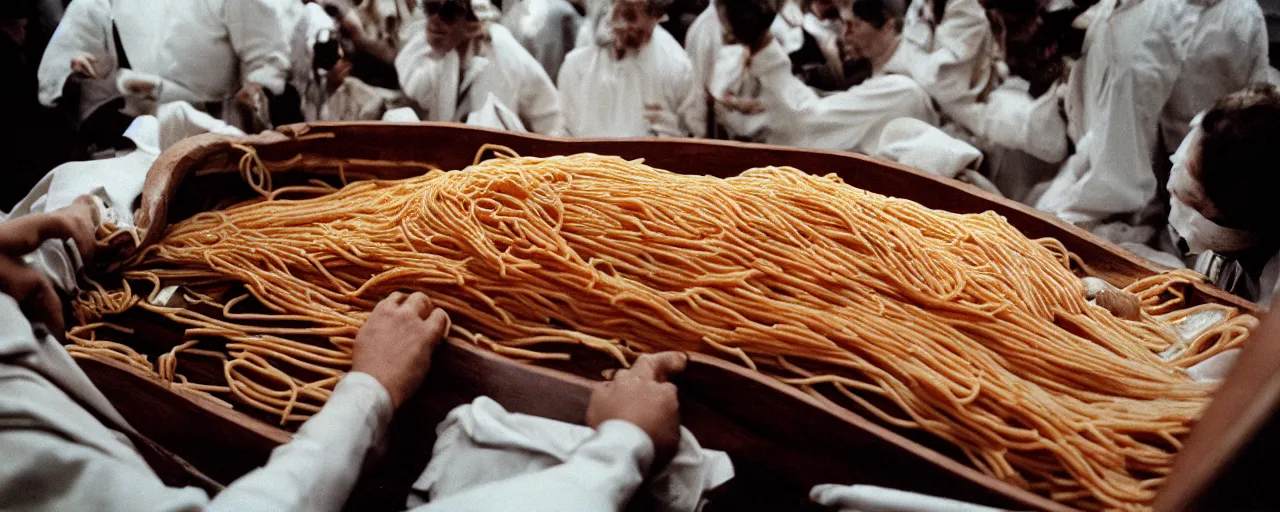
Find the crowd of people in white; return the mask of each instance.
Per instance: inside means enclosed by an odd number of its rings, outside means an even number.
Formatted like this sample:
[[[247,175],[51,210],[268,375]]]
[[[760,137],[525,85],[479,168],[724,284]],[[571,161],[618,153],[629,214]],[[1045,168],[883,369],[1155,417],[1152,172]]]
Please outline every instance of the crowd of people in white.
[[[40,108],[60,108],[88,153],[113,146],[133,118],[177,102],[248,132],[309,120],[446,121],[569,137],[710,137],[863,153],[966,182],[1038,208],[1169,266],[1198,266],[1224,287],[1253,299],[1265,299],[1279,269],[1265,203],[1277,184],[1267,144],[1280,109],[1280,96],[1271,86],[1266,22],[1256,0],[720,0],[709,3],[667,0],[492,0],[205,0],[73,0],[66,8],[33,69]]]
[[[325,406],[262,466],[221,490],[162,480],[145,458],[151,449],[61,348],[63,294],[74,296],[79,268],[91,258],[99,220],[129,221],[150,165],[164,149],[198,132],[240,135],[295,122],[322,120],[445,121],[568,137],[708,137],[858,152],[973,185],[1037,208],[1171,267],[1195,267],[1223,289],[1266,304],[1280,275],[1280,226],[1277,209],[1280,104],[1259,0],[712,0],[509,0],[361,0],[3,0],[0,11],[0,152],[6,185],[0,192],[0,388],[0,510],[232,510],[339,510],[382,440],[395,409],[421,385],[450,321],[421,294],[394,294],[381,301],[357,336],[351,367]],[[687,357],[668,353],[644,357],[593,391],[581,427],[510,413],[486,397],[454,410],[441,426],[431,461],[405,506],[418,510],[622,510],[644,484],[670,510],[699,510],[702,493],[733,476],[726,454],[706,452],[680,427],[678,394],[667,378],[684,370]],[[818,485],[809,496],[820,505],[841,510],[993,510],[868,485]],[[1218,379],[1233,356],[1204,362],[1218,370],[1191,370],[1196,379]]]

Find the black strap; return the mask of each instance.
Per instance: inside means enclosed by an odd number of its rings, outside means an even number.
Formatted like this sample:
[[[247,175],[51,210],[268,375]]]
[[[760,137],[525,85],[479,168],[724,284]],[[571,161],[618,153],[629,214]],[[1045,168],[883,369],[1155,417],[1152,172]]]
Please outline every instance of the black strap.
[[[112,19],[112,34],[117,56],[118,64],[118,68],[123,69],[131,69],[131,67],[124,47],[122,43],[116,23]]]

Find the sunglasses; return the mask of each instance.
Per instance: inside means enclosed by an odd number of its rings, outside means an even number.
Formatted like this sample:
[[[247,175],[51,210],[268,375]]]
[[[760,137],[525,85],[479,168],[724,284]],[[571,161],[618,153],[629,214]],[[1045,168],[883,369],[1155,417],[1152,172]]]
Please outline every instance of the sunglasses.
[[[439,16],[441,20],[447,23],[451,23],[463,18],[468,21],[478,21],[476,14],[461,2],[466,0],[427,0],[422,3],[424,11],[428,17],[433,16]]]

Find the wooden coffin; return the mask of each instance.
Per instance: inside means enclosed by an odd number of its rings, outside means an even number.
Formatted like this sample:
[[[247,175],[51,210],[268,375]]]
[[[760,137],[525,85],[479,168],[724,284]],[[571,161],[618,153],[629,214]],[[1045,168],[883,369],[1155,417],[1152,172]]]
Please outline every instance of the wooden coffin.
[[[158,239],[166,226],[237,197],[253,197],[236,170],[242,152],[231,145],[249,145],[267,162],[293,161],[300,170],[274,173],[275,186],[322,176],[402,178],[423,173],[425,163],[451,170],[468,166],[484,144],[501,144],[529,157],[587,152],[645,159],[649,165],[681,173],[731,176],[760,165],[792,166],[813,173],[838,173],[848,184],[878,193],[915,200],[929,207],[964,213],[994,210],[1030,237],[1055,237],[1085,261],[1095,275],[1122,286],[1162,270],[1145,260],[1025,206],[982,192],[976,188],[859,155],[726,142],[683,140],[564,140],[446,124],[341,123],[297,126],[238,140],[209,135],[183,141],[159,157],[148,176],[137,221],[146,230],[144,244]],[[987,476],[957,461],[955,451],[923,436],[891,431],[822,397],[814,397],[737,366],[706,356],[692,355],[690,367],[679,379],[683,422],[704,446],[730,453],[738,476],[713,496],[713,510],[800,510],[808,508],[807,489],[818,483],[873,484],[1013,509],[1064,510],[1064,506]],[[400,510],[411,483],[428,463],[436,424],[450,408],[487,394],[510,410],[580,423],[592,386],[609,362],[588,353],[550,369],[517,363],[470,345],[456,343],[441,352],[422,391],[396,415],[386,456],[367,471],[348,508],[362,510]],[[92,359],[81,365],[139,431],[224,484],[264,462],[271,448],[289,440],[289,432],[252,416],[168,387],[118,362]],[[134,342],[165,350],[180,341],[181,332],[140,320]],[[1206,285],[1197,287],[1191,302],[1221,302],[1254,312],[1252,304]],[[374,161],[399,161],[403,165],[385,166]]]

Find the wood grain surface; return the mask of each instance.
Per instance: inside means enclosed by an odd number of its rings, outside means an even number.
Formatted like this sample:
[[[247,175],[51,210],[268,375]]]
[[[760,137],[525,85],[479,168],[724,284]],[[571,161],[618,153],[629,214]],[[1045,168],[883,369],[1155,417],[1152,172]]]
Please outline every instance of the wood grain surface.
[[[447,124],[343,123],[285,127],[282,131],[234,140],[210,134],[185,140],[159,157],[147,178],[136,224],[147,229],[144,244],[160,238],[166,226],[233,198],[253,196],[235,171],[241,153],[232,143],[253,146],[264,160],[282,162],[301,156],[296,169],[274,175],[277,187],[318,177],[336,183],[339,174],[394,179],[421,174],[421,167],[373,165],[372,161],[428,162],[446,170],[467,167],[484,144],[501,144],[529,157],[589,152],[643,159],[652,166],[683,173],[731,176],[749,168],[772,165],[791,166],[813,173],[834,173],[853,186],[958,213],[997,212],[1030,238],[1054,237],[1083,259],[1095,275],[1121,286],[1163,270],[1150,262],[1024,205],[987,194],[974,187],[855,154],[703,140],[564,140]],[[728,451],[739,475],[715,495],[712,510],[802,510],[813,507],[807,501],[808,487],[818,483],[869,483],[1013,509],[1066,510],[1059,504],[984,475],[912,437],[905,437],[840,406],[719,360],[695,354],[688,371],[679,378],[683,422],[706,447]],[[410,484],[427,464],[436,427],[449,409],[485,394],[510,410],[579,423],[601,364],[587,356],[552,369],[517,363],[475,347],[456,344],[441,352],[422,392],[405,404],[393,423],[386,454],[369,467],[347,507],[353,510],[400,510]],[[289,433],[261,417],[227,409],[197,396],[177,392],[120,364],[105,360],[82,362],[82,366],[137,429],[224,484],[265,461],[270,449],[289,439]],[[138,329],[136,342],[166,349],[181,340],[181,333],[147,318],[133,318],[125,323]],[[1224,302],[1254,313],[1255,305],[1203,284],[1193,292],[1192,302]],[[192,375],[221,373],[219,368],[183,368]]]

